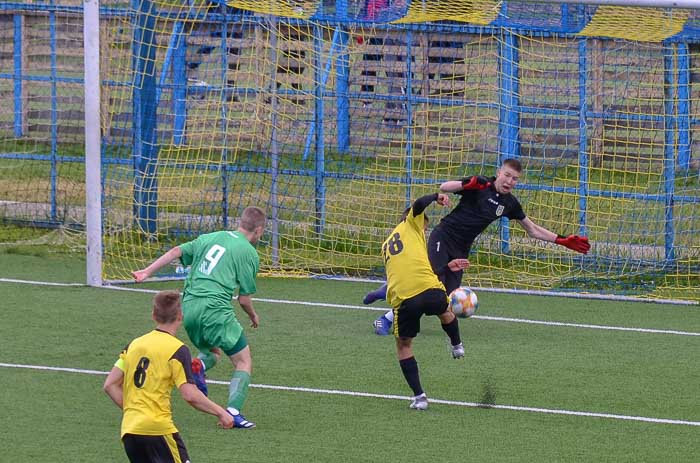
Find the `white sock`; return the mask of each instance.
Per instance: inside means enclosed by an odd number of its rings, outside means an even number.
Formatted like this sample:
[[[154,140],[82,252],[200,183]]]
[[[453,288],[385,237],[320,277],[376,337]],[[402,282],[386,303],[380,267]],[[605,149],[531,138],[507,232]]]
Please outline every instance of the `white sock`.
[[[388,311],[387,311],[384,316],[390,321],[393,323],[394,318],[394,314],[392,310]]]

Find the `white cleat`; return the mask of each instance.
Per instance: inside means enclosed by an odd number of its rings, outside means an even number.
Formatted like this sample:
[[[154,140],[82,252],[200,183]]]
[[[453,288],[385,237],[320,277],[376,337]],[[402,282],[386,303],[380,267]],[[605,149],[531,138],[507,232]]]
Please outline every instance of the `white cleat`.
[[[451,349],[452,355],[454,359],[458,359],[464,357],[465,353],[464,347],[462,343],[459,344],[454,346],[451,346]]]
[[[428,407],[428,401],[427,397],[425,393],[422,394],[414,397],[413,397],[412,401],[409,407],[412,409],[421,410],[426,410]]]

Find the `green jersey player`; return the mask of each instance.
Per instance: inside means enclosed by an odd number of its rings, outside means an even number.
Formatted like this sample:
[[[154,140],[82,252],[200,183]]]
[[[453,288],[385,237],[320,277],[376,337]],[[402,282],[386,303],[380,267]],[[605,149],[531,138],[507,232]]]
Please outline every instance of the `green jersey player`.
[[[184,327],[192,343],[200,352],[193,361],[192,368],[197,386],[206,394],[207,390],[204,372],[216,364],[222,351],[229,357],[235,369],[230,383],[227,409],[234,417],[234,428],[253,428],[255,424],[245,419],[240,411],[247,396],[252,368],[252,360],[249,346],[241,325],[235,316],[231,301],[237,291],[238,302],[250,319],[252,327],[258,327],[259,319],[253,307],[251,296],[256,292],[256,276],[259,269],[259,257],[254,246],[263,234],[266,218],[265,212],[256,207],[248,207],[243,211],[237,231],[220,231],[202,235],[195,239],[171,249],[145,268],[132,273],[137,283],[143,281],[174,260],[179,259],[183,265],[191,267],[185,282],[183,300]]]

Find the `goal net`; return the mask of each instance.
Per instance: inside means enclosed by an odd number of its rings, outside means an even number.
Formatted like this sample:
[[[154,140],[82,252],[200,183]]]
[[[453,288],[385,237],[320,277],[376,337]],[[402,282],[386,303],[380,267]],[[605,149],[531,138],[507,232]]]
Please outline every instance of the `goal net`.
[[[103,1],[100,20],[103,255],[103,279],[122,281],[170,247],[210,231],[236,227],[238,213],[251,204],[264,208],[269,215],[268,230],[258,248],[264,273],[290,275],[384,278],[379,247],[411,200],[436,190],[441,182],[475,174],[491,176],[505,158],[519,158],[525,169],[515,193],[529,218],[555,233],[588,235],[593,246],[587,257],[531,238],[516,224],[503,219],[495,222],[474,242],[464,283],[476,287],[700,300],[700,187],[698,150],[700,89],[695,77],[700,67],[700,10],[582,4],[445,0],[233,0],[224,5],[218,1],[142,0],[131,2]],[[16,104],[0,107],[0,150],[5,168],[0,169],[0,221],[7,229],[40,224],[53,202],[61,213],[47,221],[56,224],[82,223],[83,192],[81,154],[71,151],[72,136],[62,128],[82,124],[71,116],[66,89],[80,85],[81,63],[70,57],[83,50],[59,34],[43,36],[42,53],[57,57],[39,68],[15,65],[16,16],[24,18],[23,34],[34,34],[26,23],[34,10],[0,11],[0,92]],[[77,6],[74,14],[58,9],[31,20],[64,24],[81,19]],[[434,225],[445,212],[436,208],[428,211]],[[161,276],[182,276],[175,265]],[[18,134],[18,117],[30,129]]]

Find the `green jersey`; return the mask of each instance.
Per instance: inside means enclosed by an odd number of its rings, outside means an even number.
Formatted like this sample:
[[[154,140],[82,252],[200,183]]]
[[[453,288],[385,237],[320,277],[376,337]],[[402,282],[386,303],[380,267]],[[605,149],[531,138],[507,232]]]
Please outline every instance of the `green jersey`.
[[[192,298],[211,298],[229,304],[236,291],[241,295],[249,295],[256,292],[256,276],[259,269],[259,257],[256,250],[243,234],[237,231],[219,231],[200,236],[196,239],[178,246],[182,252],[181,261],[184,266],[192,266],[185,282],[183,301]]]

